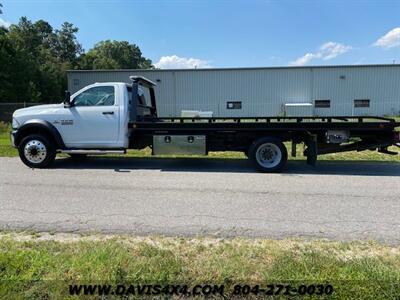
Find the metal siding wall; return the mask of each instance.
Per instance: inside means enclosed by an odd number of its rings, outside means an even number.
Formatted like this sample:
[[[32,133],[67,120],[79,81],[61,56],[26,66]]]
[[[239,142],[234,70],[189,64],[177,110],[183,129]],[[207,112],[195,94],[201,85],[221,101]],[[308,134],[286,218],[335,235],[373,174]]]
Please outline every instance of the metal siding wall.
[[[129,75],[141,75],[157,82],[156,93],[159,116],[180,116],[182,110],[194,110],[213,111],[215,116],[229,117],[252,116],[269,116],[284,115],[284,103],[314,103],[314,100],[331,100],[331,108],[314,108],[314,115],[400,115],[400,66],[361,67],[354,66],[331,68],[333,67],[319,68],[308,67],[302,68],[215,70],[180,70],[160,71],[156,70],[148,71],[102,71],[68,72],[68,84],[70,91],[74,92],[87,85],[96,82],[118,81],[129,82]],[[370,99],[371,108],[354,108],[354,99]],[[227,101],[242,101],[242,109],[226,109]],[[74,79],[79,79],[79,85],[74,86]],[[339,79],[343,74],[346,79]]]
[[[196,110],[209,110],[213,111],[215,116],[269,116],[280,115],[284,114],[283,103],[304,102],[309,102],[310,94],[309,75],[309,71],[305,69],[298,69],[296,70],[243,70],[239,71],[231,70],[217,70],[219,71],[200,70],[195,72],[185,71],[176,72],[176,97],[178,111],[175,112],[179,114],[181,109]],[[242,109],[227,109],[227,101],[242,101]]]
[[[326,68],[314,69],[314,81],[313,100],[331,100],[331,108],[315,108],[315,115],[396,115],[400,114],[400,67],[395,67],[366,67],[358,68],[354,67],[332,68]],[[370,99],[370,108],[354,108],[354,99]],[[340,76],[346,76],[343,80]]]

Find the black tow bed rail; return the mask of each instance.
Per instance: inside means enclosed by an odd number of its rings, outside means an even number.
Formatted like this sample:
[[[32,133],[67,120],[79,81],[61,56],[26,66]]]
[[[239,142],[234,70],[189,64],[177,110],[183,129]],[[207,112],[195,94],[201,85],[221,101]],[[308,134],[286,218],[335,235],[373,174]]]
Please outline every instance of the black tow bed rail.
[[[349,122],[351,120],[356,120],[360,123],[364,122],[369,119],[372,120],[378,120],[390,122],[395,123],[395,119],[391,118],[376,116],[317,116],[274,116],[272,117],[167,117],[147,118],[143,118],[138,121],[154,121],[152,122],[169,121],[174,122],[178,121],[182,122],[187,121],[195,122],[197,121],[220,122],[230,121],[238,123],[242,121],[267,122],[267,123],[273,121],[279,122],[288,121],[295,121],[299,123],[306,121],[316,121],[331,122],[334,120]]]
[[[368,116],[364,117],[356,116],[337,116],[315,117],[284,117],[277,116],[275,117],[214,117],[209,118],[191,117],[172,117],[142,118],[135,122],[129,123],[129,128],[140,130],[149,131],[153,130],[157,131],[164,130],[199,130],[203,131],[216,130],[261,130],[319,130],[334,129],[369,130],[393,130],[395,127],[400,126],[400,122],[396,122],[395,119],[376,116]]]

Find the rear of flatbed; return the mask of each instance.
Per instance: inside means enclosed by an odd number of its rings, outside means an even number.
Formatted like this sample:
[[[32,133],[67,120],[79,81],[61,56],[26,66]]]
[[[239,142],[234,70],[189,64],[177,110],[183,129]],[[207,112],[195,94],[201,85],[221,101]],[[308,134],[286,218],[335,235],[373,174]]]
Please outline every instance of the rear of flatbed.
[[[179,145],[185,149],[184,154],[190,154],[190,143],[193,143],[194,154],[200,154],[197,139],[204,140],[204,155],[211,151],[242,151],[251,159],[259,170],[266,172],[280,171],[285,165],[287,158],[287,151],[283,142],[292,142],[292,154],[295,155],[296,145],[304,142],[305,146],[304,153],[309,164],[315,165],[318,155],[323,154],[350,151],[376,150],[388,154],[398,154],[388,150],[388,146],[399,144],[399,133],[394,130],[400,124],[391,118],[350,116],[336,117],[269,117],[247,118],[157,118],[153,117],[141,118],[135,122],[128,123],[131,130],[131,148],[151,147],[154,154],[163,154],[162,150],[173,145],[175,137],[179,137]],[[187,145],[183,145],[186,137],[188,141]],[[280,160],[277,164],[276,159]]]

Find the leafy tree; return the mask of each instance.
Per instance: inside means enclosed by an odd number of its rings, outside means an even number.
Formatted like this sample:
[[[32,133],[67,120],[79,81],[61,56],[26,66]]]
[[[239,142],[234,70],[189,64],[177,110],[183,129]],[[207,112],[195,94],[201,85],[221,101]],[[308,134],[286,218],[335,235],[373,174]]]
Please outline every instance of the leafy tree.
[[[17,24],[11,25],[8,29],[0,28],[0,102],[39,102],[46,103],[59,102],[62,97],[67,85],[66,70],[71,69],[103,69],[152,68],[151,60],[145,58],[137,45],[122,41],[103,41],[97,44],[85,55],[81,45],[77,40],[76,35],[79,29],[69,22],[63,23],[60,29],[55,29],[47,22],[43,20],[33,22],[23,16]]]
[[[115,41],[105,40],[107,41],[102,41],[96,44],[93,49],[89,50],[86,54],[81,56],[81,60],[80,67],[83,69],[144,69],[153,68],[151,60],[143,57],[140,48],[134,44],[130,44],[126,41]]]
[[[48,22],[41,20],[33,23],[25,17],[22,17],[17,25],[10,25],[10,29],[2,31],[2,57],[14,66],[8,70],[6,66],[0,73],[0,101],[15,102],[27,101],[32,102],[58,102],[62,98],[63,92],[66,88],[67,84],[66,75],[66,70],[77,67],[78,58],[82,51],[82,46],[78,43],[75,35],[78,29],[69,23],[64,23],[60,30],[54,30]],[[11,87],[9,89],[3,88],[1,86]]]
[[[55,31],[56,38],[56,42],[54,46],[55,50],[56,50],[57,56],[61,61],[69,63],[74,66],[77,66],[78,58],[80,54],[82,54],[83,50],[82,46],[77,42],[76,33],[78,32],[78,28],[73,26],[73,24],[64,21],[60,30]]]
[[[36,87],[36,81],[37,73],[34,64],[34,54],[31,53],[22,46],[20,40],[13,40],[8,30],[0,27],[0,65],[2,66],[0,69],[0,100],[3,102],[40,101],[40,92]]]
[[[21,52],[16,49],[10,40],[7,34],[7,30],[4,28],[0,28],[0,100],[3,102],[12,102],[21,100],[28,91],[27,80],[29,80],[29,76],[30,68],[26,68],[27,63],[26,59]]]

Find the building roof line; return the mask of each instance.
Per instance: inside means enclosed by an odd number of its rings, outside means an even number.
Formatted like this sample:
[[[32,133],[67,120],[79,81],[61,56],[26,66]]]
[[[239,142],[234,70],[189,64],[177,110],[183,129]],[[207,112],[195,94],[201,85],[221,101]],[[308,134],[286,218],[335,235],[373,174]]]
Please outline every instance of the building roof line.
[[[289,66],[255,67],[243,67],[211,68],[207,68],[185,69],[104,69],[82,70],[66,70],[70,73],[89,72],[156,72],[183,72],[194,71],[198,72],[205,71],[227,71],[250,70],[267,70],[282,69],[286,70],[291,69],[309,69],[332,68],[354,68],[377,67],[400,67],[400,64],[366,64],[362,65],[326,65],[304,66]]]

